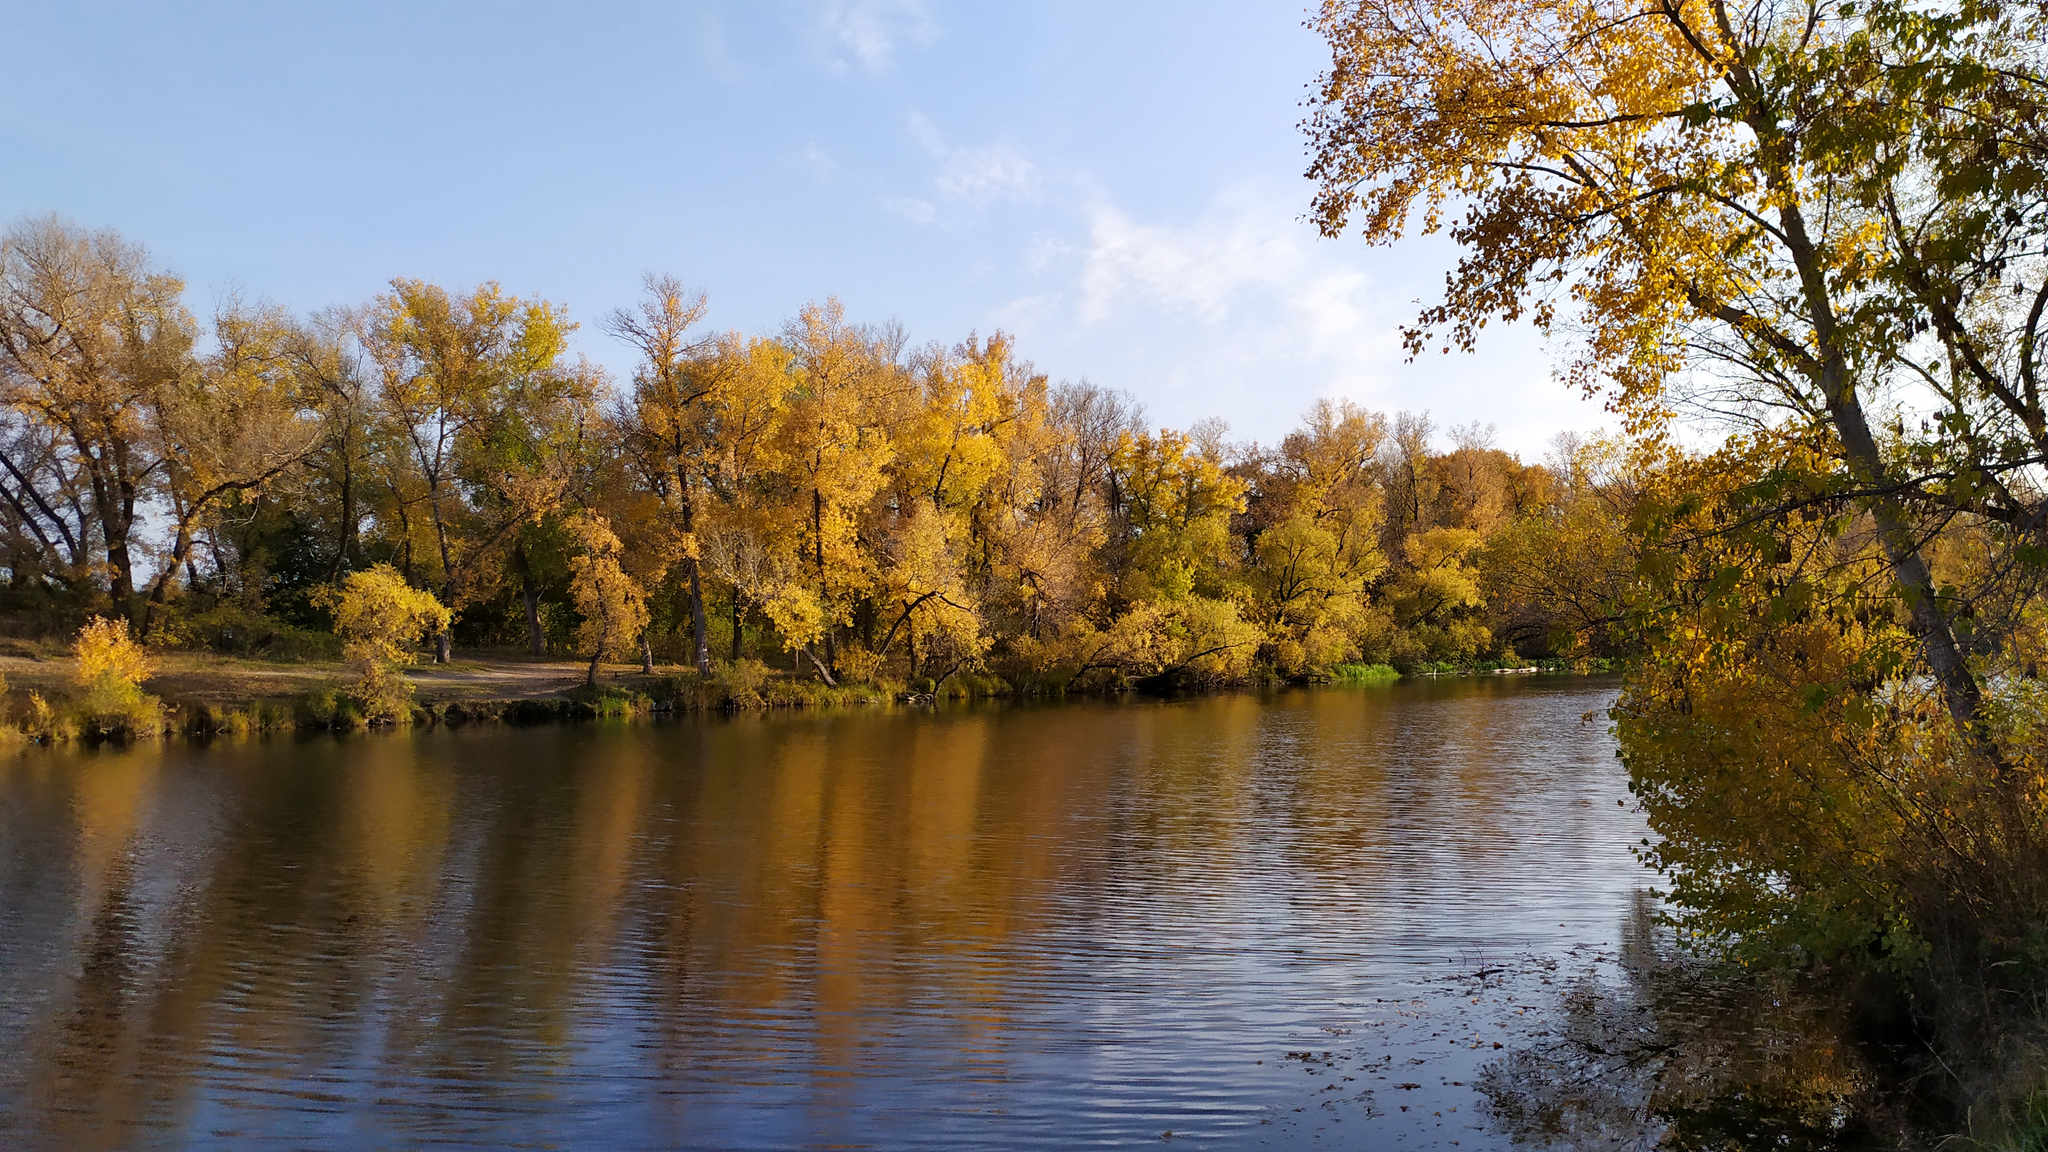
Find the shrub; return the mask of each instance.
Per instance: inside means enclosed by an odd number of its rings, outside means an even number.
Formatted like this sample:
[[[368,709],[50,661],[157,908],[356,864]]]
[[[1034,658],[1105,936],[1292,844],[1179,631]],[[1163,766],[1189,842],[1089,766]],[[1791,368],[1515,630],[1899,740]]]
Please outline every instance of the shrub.
[[[67,738],[74,734],[74,727],[67,715],[51,705],[39,691],[30,690],[28,697],[28,711],[22,720],[22,728],[31,738],[44,741],[52,741]]]
[[[604,518],[593,514],[580,514],[569,521],[569,529],[581,552],[572,558],[572,593],[577,611],[584,618],[576,636],[580,647],[591,653],[585,685],[596,688],[598,667],[606,656],[632,643],[650,623],[643,590],[623,569],[623,546]]]
[[[80,629],[72,648],[78,664],[74,680],[81,691],[76,710],[81,725],[92,734],[155,734],[163,724],[161,706],[156,698],[143,692],[140,684],[155,671],[144,649],[131,638],[125,623],[95,616]]]
[[[453,614],[428,592],[410,587],[395,567],[379,563],[369,569],[349,574],[339,590],[324,589],[316,601],[334,609],[337,633],[343,638],[343,656],[357,674],[353,690],[367,720],[405,723],[411,720],[413,687],[401,671],[418,661],[413,647],[424,634],[448,628]]]
[[[649,711],[655,702],[647,694],[611,685],[592,686],[587,684],[578,687],[569,693],[570,700],[595,717],[629,717]]]
[[[743,659],[733,662],[719,662],[714,665],[712,683],[722,705],[739,708],[761,707],[764,703],[760,689],[770,678],[770,670],[759,660]]]

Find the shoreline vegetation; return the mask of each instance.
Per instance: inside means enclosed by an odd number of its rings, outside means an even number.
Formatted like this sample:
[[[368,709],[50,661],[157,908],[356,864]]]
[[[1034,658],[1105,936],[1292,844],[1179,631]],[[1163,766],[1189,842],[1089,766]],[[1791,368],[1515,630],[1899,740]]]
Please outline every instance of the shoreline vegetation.
[[[826,685],[817,679],[750,663],[737,671],[719,666],[709,678],[678,667],[644,673],[629,664],[604,666],[598,688],[589,687],[583,662],[538,660],[503,652],[479,656],[415,674],[410,716],[400,724],[539,723],[612,717],[677,716],[787,709],[870,707],[987,700],[1067,698],[1060,690],[1024,691],[994,676],[957,674],[944,682]],[[38,651],[18,643],[0,651],[0,729],[32,743],[93,742],[282,731],[350,731],[373,724],[348,689],[349,668],[340,662],[277,662],[199,653],[157,655],[151,675],[136,685],[154,705],[153,719],[109,725],[104,706],[96,716],[77,687],[80,659],[63,651]],[[1610,672],[1612,661],[1583,659],[1414,669],[1405,678]],[[1254,680],[1238,687],[1275,687],[1297,684],[1364,686],[1392,684],[1405,676],[1388,664],[1344,664],[1311,681]],[[1148,686],[1128,682],[1074,693],[1075,698],[1146,692]]]
[[[19,684],[10,723],[45,738],[244,725],[402,723],[489,709],[466,690],[415,695],[415,685],[455,685],[480,652],[582,664],[581,687],[508,697],[499,714],[747,707],[826,700],[1187,691],[1608,660],[1626,655],[1617,612],[1634,560],[1627,521],[1641,477],[1623,442],[1562,434],[1539,464],[1496,448],[1490,427],[1436,428],[1427,417],[1320,399],[1277,445],[1233,441],[1219,421],[1159,429],[1127,394],[1046,378],[1001,333],[913,347],[898,326],[854,324],[834,301],[807,306],[770,334],[710,331],[705,296],[650,274],[638,304],[595,323],[639,358],[627,381],[569,354],[570,312],[554,301],[398,279],[373,300],[308,316],[230,299],[204,322],[184,307],[184,285],[127,238],[47,217],[17,221],[0,236],[0,637],[28,653],[77,652],[75,682]],[[245,693],[196,697],[151,675],[213,659],[335,665],[325,682],[261,703]],[[637,663],[630,684],[600,673]]]
[[[1873,2],[1636,4],[1605,0],[1378,3],[1330,0],[1309,17],[1330,52],[1307,105],[1313,218],[1324,235],[1381,244],[1438,231],[1458,250],[1441,294],[1404,332],[1410,353],[1474,347],[1488,323],[1527,321],[1552,339],[1558,375],[1604,397],[1639,453],[1661,454],[1633,507],[1628,670],[1611,718],[1635,805],[1650,825],[1638,855],[1656,874],[1663,918],[1691,954],[1742,973],[1817,979],[1835,988],[1875,1061],[1849,1080],[1795,1060],[1751,1096],[1802,1099],[1827,1131],[1815,1146],[1851,1145],[1856,1120],[1873,1146],[2048,1147],[2048,597],[2048,10],[2033,5]],[[1670,1144],[1695,1146],[1674,1117]]]

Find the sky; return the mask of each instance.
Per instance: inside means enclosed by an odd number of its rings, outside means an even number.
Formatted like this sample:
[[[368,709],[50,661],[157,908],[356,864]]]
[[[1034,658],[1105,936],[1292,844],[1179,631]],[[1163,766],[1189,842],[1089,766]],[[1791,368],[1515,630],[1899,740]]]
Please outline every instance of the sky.
[[[1309,222],[1302,102],[1326,56],[1298,0],[944,3],[939,0],[768,0],[685,3],[128,4],[0,0],[9,48],[0,78],[0,222],[51,212],[136,239],[188,283],[188,304],[203,315],[228,294],[308,310],[367,301],[398,276],[464,286],[487,280],[570,307],[578,351],[626,378],[633,357],[592,321],[636,299],[644,272],[671,273],[709,294],[708,327],[770,333],[806,303],[838,296],[854,321],[900,321],[916,345],[1002,330],[1053,380],[1087,380],[1135,395],[1158,426],[1222,417],[1235,439],[1276,442],[1317,397],[1350,398],[1372,409],[1428,411],[1439,425],[1494,424],[1499,445],[1534,460],[1557,431],[1605,426],[1604,413],[1554,378],[1543,341],[1527,328],[1490,326],[1478,353],[1406,360],[1396,330],[1437,294],[1457,252],[1439,237],[1374,248],[1355,238],[1321,239]]]

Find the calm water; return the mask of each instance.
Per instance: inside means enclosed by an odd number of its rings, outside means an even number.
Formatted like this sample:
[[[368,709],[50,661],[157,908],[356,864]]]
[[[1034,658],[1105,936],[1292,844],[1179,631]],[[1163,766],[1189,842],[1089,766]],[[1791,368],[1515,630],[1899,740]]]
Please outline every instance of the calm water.
[[[1483,976],[1493,968],[1601,956],[1648,879],[1627,850],[1641,835],[1602,717],[1614,684],[1577,678],[1492,678],[1174,701],[431,732],[84,753],[27,752],[0,770],[0,1148],[869,1147],[1505,1147],[1473,1085],[1546,1031],[1539,992]]]

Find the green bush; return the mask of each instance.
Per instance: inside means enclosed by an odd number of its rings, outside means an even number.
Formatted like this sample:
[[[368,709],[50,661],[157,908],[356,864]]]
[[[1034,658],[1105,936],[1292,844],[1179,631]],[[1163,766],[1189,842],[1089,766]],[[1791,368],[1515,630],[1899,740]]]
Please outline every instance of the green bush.
[[[1337,684],[1366,685],[1390,683],[1400,678],[1401,673],[1389,664],[1379,664],[1348,663],[1338,665],[1330,670],[1332,678]]]
[[[300,727],[352,729],[363,726],[367,721],[359,703],[345,690],[334,684],[312,690],[303,695],[294,703],[295,723]]]
[[[651,711],[654,701],[649,695],[614,685],[586,685],[580,685],[569,693],[569,699],[577,706],[581,715],[596,717],[627,717]]]

